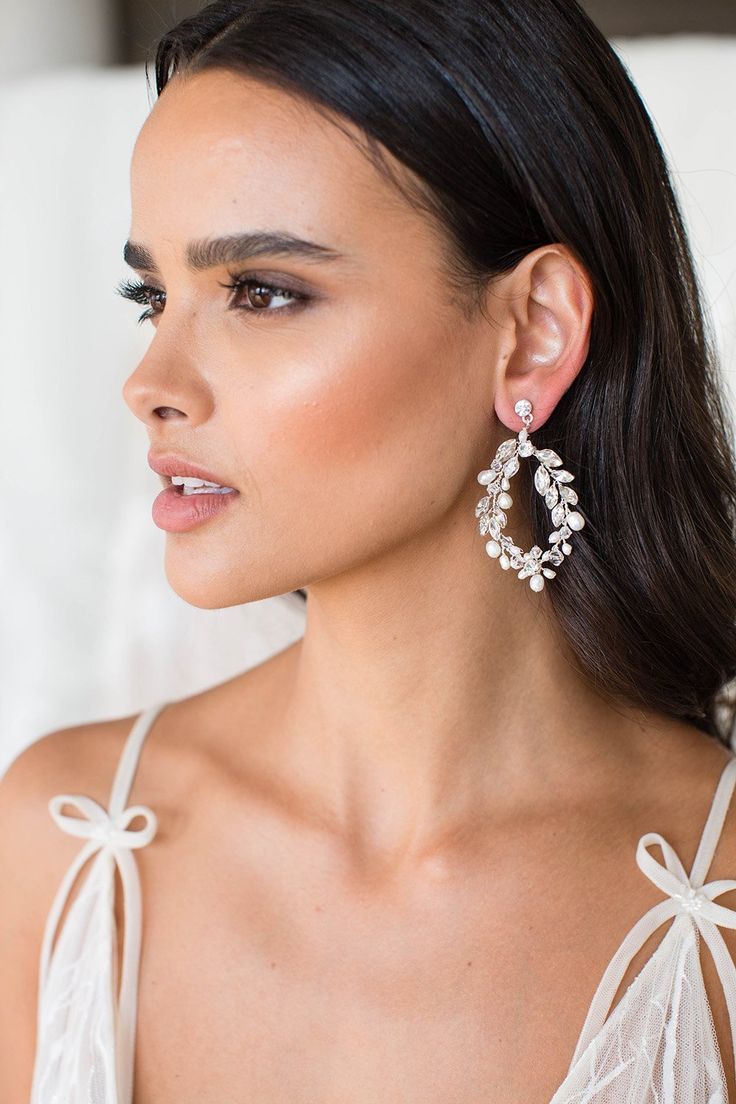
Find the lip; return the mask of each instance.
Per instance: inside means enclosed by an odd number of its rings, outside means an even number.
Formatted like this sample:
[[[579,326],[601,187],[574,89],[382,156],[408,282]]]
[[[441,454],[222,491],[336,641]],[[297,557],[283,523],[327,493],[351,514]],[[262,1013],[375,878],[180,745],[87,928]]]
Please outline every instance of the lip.
[[[168,485],[158,495],[152,506],[152,518],[157,527],[168,532],[177,533],[186,532],[208,521],[228,509],[228,503],[240,496],[237,491],[184,495],[179,487]]]
[[[169,484],[172,476],[184,476],[201,479],[210,482],[216,483],[222,486],[232,487],[233,485],[224,478],[188,461],[179,455],[173,453],[155,454],[149,451],[147,459],[149,467],[161,476],[168,477],[165,485]],[[232,489],[237,491],[237,487]]]

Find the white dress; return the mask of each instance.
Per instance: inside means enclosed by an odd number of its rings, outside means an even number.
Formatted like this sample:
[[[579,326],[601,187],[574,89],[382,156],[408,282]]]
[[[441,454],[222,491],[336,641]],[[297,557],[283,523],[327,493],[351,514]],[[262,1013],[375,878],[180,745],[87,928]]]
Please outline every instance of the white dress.
[[[690,875],[664,837],[651,831],[640,838],[636,852],[637,865],[665,896],[632,927],[608,966],[595,993],[565,1079],[548,1104],[727,1104],[727,1087],[701,968],[700,937],[709,945],[724,990],[736,1054],[736,969],[717,927],[736,927],[736,911],[718,904],[714,898],[736,887],[736,880],[705,881],[736,782],[736,755],[731,755],[720,776]],[[133,849],[147,845],[157,833],[155,812],[143,805],[126,806],[144,738],[166,701],[141,712],[131,729],[118,764],[108,811],[84,794],[57,794],[48,804],[58,827],[87,840],[60,884],[47,919],[41,953],[35,1064],[30,1104],[132,1104],[134,1051],[141,930],[140,884]],[[610,1005],[633,956],[653,932],[670,919],[669,930],[609,1015]],[[122,982],[118,1000],[116,975],[115,863],[121,872],[124,907],[124,936]],[[71,906],[54,945],[60,915],[79,870],[93,856],[82,887]],[[62,806],[74,805],[85,819],[63,815]],[[145,818],[144,826],[132,830],[128,825],[138,813]],[[661,848],[664,865],[648,851],[655,843]]]

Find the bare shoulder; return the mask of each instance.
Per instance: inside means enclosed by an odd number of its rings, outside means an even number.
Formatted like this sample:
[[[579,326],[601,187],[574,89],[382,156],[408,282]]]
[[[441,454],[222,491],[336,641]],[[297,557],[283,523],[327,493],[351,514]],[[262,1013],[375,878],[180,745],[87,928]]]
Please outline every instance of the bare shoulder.
[[[657,736],[653,742],[648,772],[650,779],[642,791],[663,827],[663,833],[676,850],[686,869],[690,869],[726,766],[734,760],[734,753],[719,741],[686,722],[672,722],[661,739]],[[709,877],[715,872],[730,868],[730,874],[715,873],[717,877],[727,876],[736,877],[736,795],[728,802]]]
[[[25,918],[24,938],[33,943],[39,920],[37,908],[51,902],[56,878],[62,864],[79,850],[82,841],[59,830],[51,816],[48,803],[52,796],[62,793],[84,794],[104,805],[108,803],[112,780],[124,741],[135,719],[133,715],[55,730],[38,737],[13,760],[0,780],[0,872],[5,890],[13,891],[4,895],[4,917],[8,915],[8,906],[16,907]]]
[[[43,879],[46,865],[54,860],[55,842],[68,843],[73,851],[80,843],[61,833],[51,818],[48,806],[49,798],[60,793],[83,793],[102,803],[107,801],[115,768],[126,734],[135,719],[135,715],[55,730],[38,737],[13,760],[0,781],[0,853],[4,864],[30,865],[23,880],[25,890],[32,890],[36,875]]]

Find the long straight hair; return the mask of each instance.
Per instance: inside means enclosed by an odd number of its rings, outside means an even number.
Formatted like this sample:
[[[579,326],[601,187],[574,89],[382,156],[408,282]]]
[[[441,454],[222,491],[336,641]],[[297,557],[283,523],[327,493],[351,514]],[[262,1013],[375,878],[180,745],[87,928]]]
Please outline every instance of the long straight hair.
[[[479,307],[488,280],[513,268],[527,253],[546,243],[564,242],[591,276],[595,301],[587,361],[543,427],[535,431],[535,444],[557,450],[574,473],[587,526],[576,537],[575,556],[544,593],[582,673],[605,697],[685,719],[726,745],[734,722],[736,666],[736,432],[720,386],[715,339],[706,317],[683,222],[662,148],[638,92],[610,43],[574,0],[222,0],[217,0],[165,33],[155,47],[156,92],[160,95],[173,75],[219,68],[246,75],[308,101],[339,127],[344,119],[360,128],[360,148],[412,203],[434,219],[447,246],[447,278],[471,311]],[[546,507],[527,478],[524,494],[534,542],[545,547],[550,524]],[[400,181],[381,153],[385,148],[411,171]]]

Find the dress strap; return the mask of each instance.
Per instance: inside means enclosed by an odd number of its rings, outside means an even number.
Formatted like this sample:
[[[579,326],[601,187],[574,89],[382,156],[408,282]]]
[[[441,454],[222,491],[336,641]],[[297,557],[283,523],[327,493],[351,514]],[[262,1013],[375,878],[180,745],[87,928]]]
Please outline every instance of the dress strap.
[[[124,810],[130,793],[144,740],[158,715],[169,703],[162,700],[142,711],[133,724],[125,742],[117,767],[112,786],[109,807],[110,816],[115,817]]]
[[[717,926],[736,928],[736,910],[717,904],[714,898],[736,888],[736,879],[722,879],[704,884],[723,825],[736,780],[736,755],[732,755],[725,764],[718,782],[689,878],[676,852],[659,833],[649,832],[640,838],[637,846],[636,861],[643,873],[665,894],[665,898],[641,917],[627,934],[607,967],[595,993],[570,1064],[569,1073],[605,1024],[613,999],[634,956],[652,934],[668,919],[687,916],[707,942],[715,961],[726,999],[731,1027],[733,1048],[736,1056],[736,969]],[[660,847],[665,861],[664,865],[647,850],[653,843]],[[655,951],[655,955],[665,953],[664,939]]]
[[[141,938],[141,897],[139,876],[132,851],[147,845],[158,831],[155,811],[144,805],[126,806],[145,736],[167,702],[162,701],[142,711],[134,722],[126,738],[113,781],[108,810],[86,794],[60,793],[48,800],[49,811],[60,829],[87,841],[66,872],[58,888],[47,918],[40,956],[38,1017],[39,1069],[63,1056],[63,1049],[55,1046],[49,1058],[45,1053],[46,1023],[57,1024],[54,1014],[47,1011],[58,999],[65,1010],[67,1001],[92,999],[100,984],[98,965],[91,966],[83,953],[93,956],[95,942],[104,939],[108,925],[114,923],[114,870],[116,864],[122,880],[124,928],[123,959],[115,1019],[116,1035],[107,1048],[115,1054],[120,1104],[131,1104],[137,999],[137,986]],[[75,899],[55,944],[61,914],[80,870],[91,856],[97,855],[87,878],[87,889]],[[138,816],[144,817],[144,826],[133,830],[128,824]],[[49,1076],[52,1087],[63,1089],[53,1068]],[[83,815],[71,816],[61,811],[68,804]],[[76,978],[79,970],[78,991],[70,991],[70,978]],[[95,902],[100,900],[106,912],[98,917]],[[97,1031],[99,1016],[96,1011],[89,1020]],[[96,932],[91,939],[81,937],[80,932]],[[63,1092],[59,1098],[72,1099]],[[95,926],[104,922],[103,930]]]
[[[689,877],[690,884],[695,887],[701,887],[709,870],[722,830],[726,815],[736,783],[736,755],[733,755],[725,765],[718,783]]]

